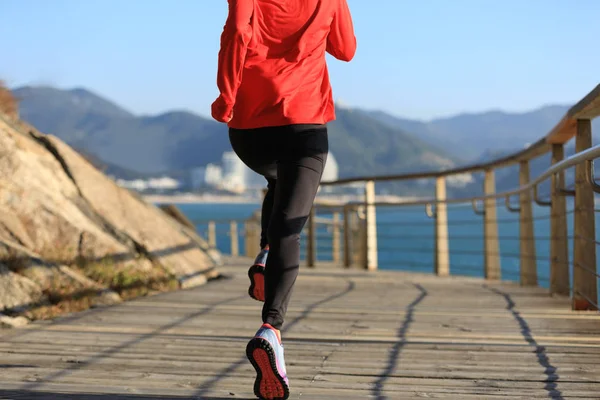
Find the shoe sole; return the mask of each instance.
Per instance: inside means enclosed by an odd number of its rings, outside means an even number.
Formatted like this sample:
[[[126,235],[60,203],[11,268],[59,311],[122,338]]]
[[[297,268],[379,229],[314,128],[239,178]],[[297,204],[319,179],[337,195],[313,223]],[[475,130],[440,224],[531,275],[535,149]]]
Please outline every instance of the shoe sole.
[[[278,372],[274,350],[267,340],[260,338],[253,338],[248,344],[246,350],[247,357],[255,369],[257,374],[254,386],[254,392],[257,397],[262,400],[286,400],[289,396],[289,387],[282,376]]]
[[[248,291],[250,297],[258,301],[265,302],[265,295],[264,290],[265,286],[264,267],[257,265],[255,265],[249,268],[248,275],[251,283],[250,287]]]

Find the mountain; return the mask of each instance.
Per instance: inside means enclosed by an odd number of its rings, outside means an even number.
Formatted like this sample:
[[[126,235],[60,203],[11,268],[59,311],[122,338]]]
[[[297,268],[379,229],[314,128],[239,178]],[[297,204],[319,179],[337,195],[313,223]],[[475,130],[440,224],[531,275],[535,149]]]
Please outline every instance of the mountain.
[[[549,132],[564,115],[570,107],[561,105],[545,106],[535,111],[523,113],[509,113],[498,111],[493,111],[477,114],[463,114],[448,118],[435,119],[427,122],[399,118],[380,111],[363,111],[367,114],[391,126],[400,128],[414,134],[427,143],[439,145],[460,156],[471,161],[479,157],[486,151],[505,151],[536,141]]]
[[[184,170],[220,161],[223,152],[231,149],[226,126],[186,111],[174,111],[154,116],[136,116],[113,103],[85,89],[64,90],[48,87],[25,87],[14,90],[14,94],[20,99],[20,116],[42,131],[56,135],[75,148],[95,156],[109,165],[144,174]],[[350,176],[405,172],[424,168],[435,169],[450,167],[461,161],[442,150],[417,138],[401,129],[382,122],[364,113],[339,107],[338,120],[330,125],[330,147],[338,162],[341,176],[346,177]]]
[[[124,180],[147,179],[152,177],[152,174],[142,173],[125,168],[121,167],[117,165],[105,162],[95,155],[85,150],[77,149],[78,153],[89,162],[97,169],[107,176],[112,177],[117,177]]]
[[[113,103],[85,89],[62,90],[48,87],[25,87],[14,90],[15,96],[20,99],[20,111],[21,117],[43,131],[57,136],[75,148],[93,154],[105,163],[142,173],[157,173],[219,161],[223,150],[229,145],[225,128],[217,123],[187,112],[176,111],[154,116],[136,116]]]

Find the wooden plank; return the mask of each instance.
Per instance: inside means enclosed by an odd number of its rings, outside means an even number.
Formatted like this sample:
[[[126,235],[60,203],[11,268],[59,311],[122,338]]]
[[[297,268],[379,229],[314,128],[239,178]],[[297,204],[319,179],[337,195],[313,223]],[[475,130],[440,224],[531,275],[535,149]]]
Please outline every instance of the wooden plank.
[[[233,256],[238,256],[239,254],[239,244],[238,229],[238,225],[236,221],[231,221],[230,226],[230,241],[231,249],[230,254]]]
[[[326,399],[402,398],[521,399],[548,398],[560,393],[563,398],[595,398],[600,384],[600,314],[570,312],[569,299],[548,297],[544,289],[475,279],[377,271],[345,270],[326,263],[317,269],[301,269],[283,333],[293,398]],[[230,258],[221,270],[232,279],[211,282],[203,287],[153,296],[60,319],[52,323],[36,323],[23,330],[0,332],[0,398],[30,398],[45,390],[49,398],[89,399],[212,398],[252,398],[253,371],[244,354],[245,345],[256,329],[262,305],[246,297],[248,259]]]
[[[551,235],[550,256],[551,260],[550,267],[550,293],[567,296],[570,294],[570,282],[569,263],[568,240],[567,213],[567,204],[565,195],[559,191],[565,188],[565,176],[564,172],[560,172],[552,177],[551,222]],[[552,144],[552,165],[556,164],[564,159],[564,145],[560,144]]]
[[[340,212],[334,212],[332,217],[333,221],[332,232],[332,259],[335,264],[339,264],[341,261],[341,247],[340,216]]]
[[[366,253],[366,263],[365,268],[370,271],[375,271],[378,267],[377,229],[376,220],[376,214],[375,199],[376,201],[375,185],[375,181],[369,181],[365,183],[365,190],[366,228],[366,247],[365,245]]]
[[[519,225],[520,231],[520,281],[522,286],[537,286],[538,282],[537,275],[537,263],[534,228],[532,197],[530,191],[521,192],[520,199],[520,213],[519,217],[520,221]],[[529,161],[523,161],[520,163],[519,180],[520,186],[524,186],[530,183],[530,165]]]
[[[574,224],[573,274],[573,310],[599,310],[597,305],[598,299],[598,280],[595,273],[585,270],[597,271],[596,256],[595,209],[594,192],[587,180],[586,163],[577,165],[575,173],[576,186]],[[584,151],[592,146],[591,120],[577,120],[576,152]]]
[[[344,267],[349,268],[352,264],[353,257],[353,253],[351,240],[352,234],[351,229],[351,216],[352,210],[349,205],[345,205],[343,209],[343,225],[344,245]]]
[[[436,227],[435,246],[436,250],[435,257],[435,268],[437,276],[445,277],[450,275],[450,259],[449,246],[448,221],[447,204],[445,203],[446,197],[446,181],[445,177],[439,177],[436,181],[436,200],[438,201],[435,212],[435,221]]]
[[[215,221],[209,221],[208,226],[208,243],[211,249],[212,248],[216,248],[217,244],[216,225]]]
[[[552,198],[550,212],[550,234],[551,238],[550,247],[550,293],[566,296],[570,294],[571,289],[569,271],[569,249],[567,223],[567,200],[564,193],[560,191],[565,189],[565,172],[560,172],[552,177]],[[560,144],[552,144],[552,163],[553,165],[562,161],[565,155],[564,145]]]
[[[484,249],[485,271],[485,278],[489,280],[499,280],[501,277],[500,256],[500,252],[498,234],[497,213],[496,200],[492,198],[484,200]],[[492,195],[496,193],[495,174],[493,169],[485,170],[484,187],[484,191],[485,195]]]
[[[565,116],[561,120],[548,134],[546,138],[547,143],[552,144],[564,144],[577,135],[577,119],[588,119],[590,120],[600,116],[600,85],[598,85],[592,90],[586,96],[573,106],[569,110]]]

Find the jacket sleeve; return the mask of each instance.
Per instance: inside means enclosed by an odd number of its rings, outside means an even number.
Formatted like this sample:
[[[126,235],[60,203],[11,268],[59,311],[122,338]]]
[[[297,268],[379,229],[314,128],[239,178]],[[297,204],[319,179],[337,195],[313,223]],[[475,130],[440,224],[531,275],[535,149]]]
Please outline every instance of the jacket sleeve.
[[[337,0],[338,4],[337,8],[336,8],[327,41],[327,52],[336,58],[343,61],[351,61],[355,54],[357,45],[352,19],[349,7],[346,0]]]
[[[228,0],[229,6],[229,14],[222,34],[218,62],[217,84],[220,94],[216,101],[212,105],[212,117],[221,122],[229,122],[232,116],[232,112],[241,80],[248,45],[252,36],[251,20],[254,10],[254,0]]]

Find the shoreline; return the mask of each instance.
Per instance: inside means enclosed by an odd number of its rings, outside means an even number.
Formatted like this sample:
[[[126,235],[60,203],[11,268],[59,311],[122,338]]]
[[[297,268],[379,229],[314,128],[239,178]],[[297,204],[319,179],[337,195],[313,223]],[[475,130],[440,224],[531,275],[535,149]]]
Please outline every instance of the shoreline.
[[[261,199],[257,198],[231,195],[209,195],[187,194],[179,194],[177,195],[143,195],[142,198],[149,203],[161,203],[184,204],[207,204],[211,203],[232,204],[260,204]]]
[[[248,196],[224,195],[183,193],[174,195],[142,195],[143,200],[150,203],[167,204],[238,204],[260,204],[263,198]],[[359,202],[364,201],[364,196],[350,195],[343,195],[339,196],[331,195],[317,196],[315,203],[325,205],[338,205],[350,202]],[[376,197],[376,201],[403,202],[419,200],[419,197],[409,196],[380,195]]]

